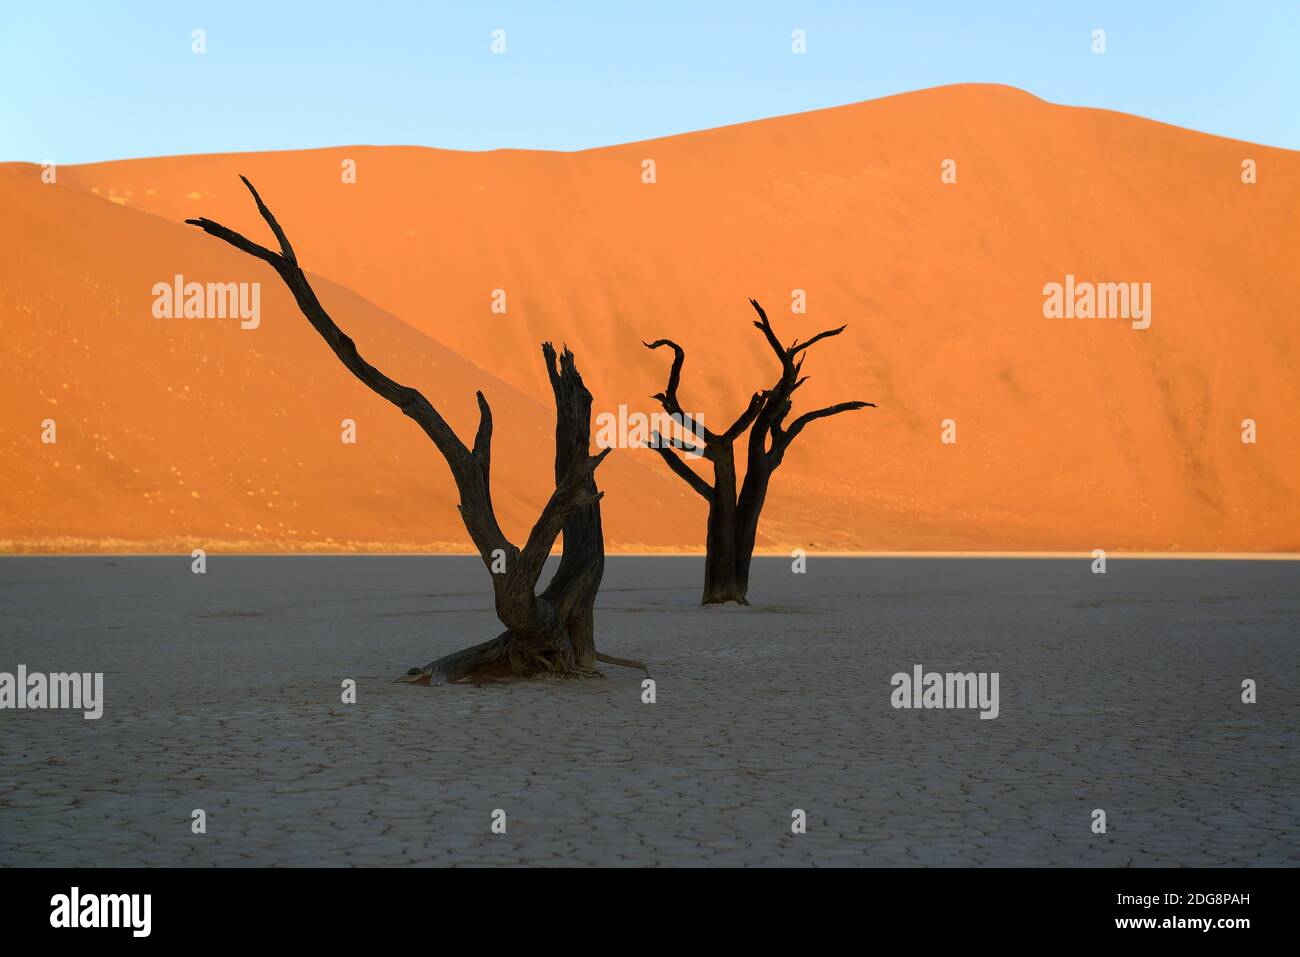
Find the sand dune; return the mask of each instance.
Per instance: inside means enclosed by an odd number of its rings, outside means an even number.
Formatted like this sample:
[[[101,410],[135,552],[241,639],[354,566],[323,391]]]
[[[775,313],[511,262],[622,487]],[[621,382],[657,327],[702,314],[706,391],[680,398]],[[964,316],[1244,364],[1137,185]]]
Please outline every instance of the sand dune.
[[[442,458],[417,426],[350,377],[301,315],[270,268],[197,232],[71,189],[45,187],[24,168],[0,169],[9,225],[1,242],[7,280],[0,287],[5,347],[3,503],[0,532],[6,550],[70,551],[179,549],[298,550],[397,550],[465,547],[454,486]],[[421,388],[465,439],[472,440],[478,415],[473,392],[483,388],[494,411],[495,505],[506,534],[521,543],[551,490],[553,411],[340,286],[319,278],[314,286],[338,322],[358,340],[362,353],[397,379]],[[677,506],[687,492],[650,462],[617,453],[604,463],[600,478],[624,492],[607,503],[607,516],[631,533],[644,526],[632,508],[654,509],[656,542],[691,542],[698,529]],[[192,281],[262,281],[261,325],[244,330],[236,319],[154,319],[152,287],[177,273]],[[56,444],[42,444],[40,423],[49,417],[56,423]],[[344,418],[356,422],[356,444],[342,442]]]
[[[1,167],[0,192],[9,215],[0,285],[5,361],[5,513],[0,535],[12,547],[111,547],[114,540],[171,542],[211,534],[266,549],[349,542],[424,547],[463,540],[443,466],[423,437],[339,370],[264,268],[179,224],[205,214],[268,241],[236,174],[247,173],[281,219],[339,321],[396,376],[422,386],[464,430],[476,382],[500,380],[493,394],[502,441],[519,443],[495,469],[498,502],[516,529],[532,515],[547,482],[542,438],[549,395],[536,345],[546,337],[574,347],[599,410],[651,409],[668,361],[639,342],[667,335],[688,348],[682,402],[715,424],[730,420],[775,366],[751,323],[746,296],[762,299],[786,340],[847,322],[846,334],[811,351],[799,409],[859,397],[880,407],[811,425],[777,474],[759,541],[768,548],[1290,551],[1300,549],[1300,453],[1289,434],[1300,399],[1294,281],[1300,238],[1300,155],[1204,135],[1121,114],[1056,106],[1006,87],[958,86],[625,146],[574,153],[461,153],[409,147],[349,147],[300,152],[159,158],[64,168],[51,188],[30,165]],[[604,467],[611,548],[682,547],[702,542],[703,506],[644,451]],[[250,331],[151,320],[149,287],[177,272],[265,283],[264,328]],[[1044,319],[1043,287],[1070,274],[1087,281],[1151,283],[1152,324],[1142,331],[1120,321]],[[64,409],[75,418],[55,451],[39,446],[37,422]],[[338,443],[338,420],[352,412],[366,424],[361,447]],[[793,289],[807,291],[807,315],[791,315]],[[1258,422],[1258,444],[1241,443],[1241,421]],[[940,443],[942,420],[956,420],[957,444]],[[493,289],[506,290],[507,315],[490,312]],[[356,160],[357,183],[340,182],[342,160]],[[1258,163],[1258,183],[1240,182],[1245,158]],[[943,160],[957,161],[957,183],[940,182]],[[641,182],[645,159],[655,161],[656,183]]]

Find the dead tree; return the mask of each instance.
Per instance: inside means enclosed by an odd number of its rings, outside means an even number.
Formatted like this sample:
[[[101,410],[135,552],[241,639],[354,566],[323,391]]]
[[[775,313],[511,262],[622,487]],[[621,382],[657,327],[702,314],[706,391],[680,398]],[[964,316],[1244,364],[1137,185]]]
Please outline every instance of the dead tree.
[[[477,551],[491,573],[496,612],[505,629],[498,637],[409,670],[403,680],[422,684],[546,676],[567,677],[595,676],[597,660],[643,668],[643,664],[600,654],[595,650],[593,604],[603,575],[604,554],[599,501],[603,495],[595,486],[594,471],[610,450],[589,456],[591,395],[582,382],[573,355],[566,347],[558,357],[550,342],[541,345],[556,403],[555,488],[521,550],[505,537],[494,514],[489,484],[492,414],[483,393],[478,391],[479,424],[472,447],[467,447],[429,401],[418,390],[393,381],[361,357],[352,339],[337,326],[318,300],[283,230],[249,181],[241,176],[280,247],[278,254],[205,217],[185,221],[272,266],[291,291],[301,311],[350,373],[417,423],[431,439],[448,464],[458,490],[462,520]],[[537,579],[560,531],[564,534],[562,558],[553,579],[540,595],[536,593]]]
[[[760,319],[754,322],[781,363],[781,376],[771,388],[755,393],[745,411],[722,433],[713,432],[683,410],[677,395],[685,355],[682,347],[667,338],[643,344],[653,350],[667,345],[675,353],[666,390],[653,396],[692,441],[653,433],[650,444],[664,459],[670,469],[708,502],[705,579],[702,605],[733,601],[747,605],[748,578],[760,515],[773,471],[780,465],[790,444],[811,421],[875,404],[856,400],[808,412],[784,425],[792,407],[791,396],[809,377],[799,377],[804,357],[799,355],[818,341],[841,334],[846,326],[818,333],[806,342],[782,346],[759,302],[749,300]],[[693,470],[674,450],[705,458],[712,463],[714,479],[711,484]],[[738,484],[733,444],[749,429],[743,484]]]

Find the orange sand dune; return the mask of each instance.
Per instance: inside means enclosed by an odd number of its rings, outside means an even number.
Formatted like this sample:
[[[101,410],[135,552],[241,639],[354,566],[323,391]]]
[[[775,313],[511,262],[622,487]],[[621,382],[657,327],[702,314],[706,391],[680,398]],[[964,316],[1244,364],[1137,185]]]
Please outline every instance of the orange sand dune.
[[[28,167],[0,167],[7,223],[0,250],[5,266],[0,301],[4,356],[0,546],[7,551],[172,550],[401,550],[466,547],[454,486],[437,450],[412,421],[350,377],[302,316],[270,268],[198,232],[72,189],[44,186]],[[494,412],[494,500],[503,529],[521,544],[552,488],[554,412],[333,282],[318,278],[313,285],[334,317],[356,339],[363,354],[397,379],[420,387],[462,437],[471,441],[478,422],[475,389],[484,389]],[[617,451],[602,466],[599,479],[621,489],[605,513],[632,537],[645,526],[647,543],[690,543],[698,531],[679,506],[688,492],[648,462]],[[237,319],[153,319],[151,286],[179,272],[192,281],[262,281],[261,325],[242,330]],[[41,443],[41,421],[55,420],[57,443]],[[343,443],[341,422],[356,422],[357,443]],[[651,529],[634,510],[651,510],[659,517]]]
[[[776,364],[753,327],[746,296],[760,298],[785,340],[848,322],[848,332],[811,350],[796,411],[857,397],[880,407],[812,424],[792,449],[774,482],[759,541],[768,548],[814,544],[818,549],[1298,551],[1300,543],[1300,454],[1291,433],[1300,398],[1295,256],[1300,248],[1300,154],[1211,137],[1121,114],[1056,106],[1003,86],[958,86],[636,144],[574,153],[461,153],[406,147],[350,147],[301,152],[158,158],[60,169],[58,188],[40,186],[34,167],[11,167],[0,183],[6,208],[17,206],[19,230],[6,230],[0,309],[9,351],[62,350],[6,379],[5,445],[19,466],[4,477],[13,498],[69,482],[32,442],[65,381],[83,381],[88,429],[118,435],[136,427],[129,382],[149,368],[156,383],[229,404],[183,367],[216,350],[239,369],[240,409],[260,425],[215,433],[193,397],[173,402],[174,437],[153,436],[157,460],[140,469],[238,456],[230,498],[159,507],[112,491],[125,476],[99,472],[82,494],[111,497],[114,511],[80,513],[66,496],[38,497],[11,508],[0,535],[18,543],[119,537],[119,528],[138,522],[140,536],[251,526],[255,510],[228,511],[243,482],[306,489],[280,456],[290,446],[321,492],[293,515],[299,540],[429,543],[464,538],[445,502],[450,486],[428,443],[338,370],[300,318],[246,332],[151,326],[148,287],[180,271],[275,284],[272,272],[177,224],[203,214],[270,242],[236,174],[249,174],[287,229],[305,266],[333,282],[321,294],[355,302],[357,341],[395,356],[394,374],[437,391],[465,429],[475,370],[410,332],[415,329],[534,399],[536,416],[550,398],[536,344],[549,337],[576,349],[598,410],[651,410],[669,361],[639,341],[671,336],[688,349],[681,399],[713,425],[728,423]],[[645,451],[625,453],[627,473],[606,472],[607,530],[611,548],[670,547],[703,541],[703,502],[689,493],[668,499],[641,472],[664,466]],[[1135,331],[1127,321],[1044,319],[1043,286],[1069,274],[1086,281],[1151,283],[1152,326]],[[495,468],[499,500],[539,503],[540,456]],[[365,447],[339,448],[337,419],[367,402]],[[420,464],[410,495],[385,485],[397,460]],[[142,330],[130,339],[107,335],[113,301],[119,317]],[[127,367],[106,367],[94,350],[111,341]],[[60,441],[61,468],[93,465]],[[121,419],[105,425],[90,410],[112,400]],[[806,290],[808,314],[791,315],[793,289]],[[942,420],[956,420],[957,444],[940,443]],[[490,312],[494,289],[506,290],[507,315]],[[1241,443],[1245,418],[1258,423],[1258,444]],[[1258,183],[1240,182],[1245,158],[1258,163]],[[82,330],[97,343],[88,352],[67,346]],[[356,160],[357,183],[340,182],[343,160]],[[940,182],[945,159],[957,161],[957,183]],[[410,326],[408,330],[339,288],[345,287]],[[656,183],[642,183],[643,160],[655,161]],[[499,429],[526,421],[499,408]]]

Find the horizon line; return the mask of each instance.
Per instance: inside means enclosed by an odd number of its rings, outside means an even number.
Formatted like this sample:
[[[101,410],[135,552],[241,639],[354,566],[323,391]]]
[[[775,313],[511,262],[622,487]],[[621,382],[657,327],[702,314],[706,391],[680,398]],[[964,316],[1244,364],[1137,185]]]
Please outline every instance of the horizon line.
[[[1022,559],[1089,560],[1094,557],[1091,552],[1056,550],[1009,550],[1005,551],[973,550],[938,551],[932,550],[900,551],[878,550],[850,551],[810,551],[803,549],[809,557],[826,558],[977,559]],[[1300,561],[1300,551],[1221,552],[1205,551],[1170,552],[1107,550],[1105,559],[1158,560]],[[206,554],[228,557],[296,557],[319,558],[357,557],[482,557],[475,551],[309,551],[225,552],[206,549]],[[98,552],[32,552],[0,552],[0,558],[191,558],[190,553],[184,551]],[[606,551],[606,558],[642,557],[663,558],[705,558],[705,551],[660,550],[656,551]],[[753,557],[787,559],[792,556],[787,552],[756,550]],[[560,558],[562,551],[549,552],[548,558]]]
[[[1250,146],[1300,154],[1300,149],[1230,136],[1181,125],[1141,114],[1103,107],[1049,100],[1025,89],[1007,83],[984,81],[963,81],[901,91],[863,100],[854,100],[792,112],[774,114],[715,125],[567,150],[514,146],[500,146],[477,149],[456,148],[417,143],[369,143],[357,142],[310,146],[152,154],[140,154],[65,163],[47,158],[37,160],[15,159],[0,160],[0,165],[22,165],[39,166],[50,161],[68,168],[140,161],[208,157],[255,156],[270,154],[315,152],[354,148],[418,150],[476,155],[510,152],[570,156],[704,134],[738,127],[843,110],[894,99],[950,90],[976,88],[1008,91],[1060,109],[1098,112],[1131,118],[1187,133]]]

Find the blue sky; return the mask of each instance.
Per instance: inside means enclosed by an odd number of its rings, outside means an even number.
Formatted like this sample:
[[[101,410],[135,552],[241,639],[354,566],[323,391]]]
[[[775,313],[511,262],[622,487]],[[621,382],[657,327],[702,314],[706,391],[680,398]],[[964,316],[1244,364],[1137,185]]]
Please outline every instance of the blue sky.
[[[707,2],[605,0],[601,3],[296,2],[28,2],[0,1],[0,160],[82,162],[142,156],[359,144],[410,144],[474,150],[508,147],[570,150],[624,142],[876,98],[888,94],[957,82],[999,82],[1023,88],[1050,101],[1123,111],[1225,136],[1300,150],[1300,0],[1074,2],[1070,0]],[[505,30],[506,53],[495,56],[490,49],[493,29]],[[1091,53],[1091,31],[1106,30],[1107,53]],[[793,29],[806,31],[807,54],[791,53]],[[191,52],[191,30],[206,30],[206,53]]]

